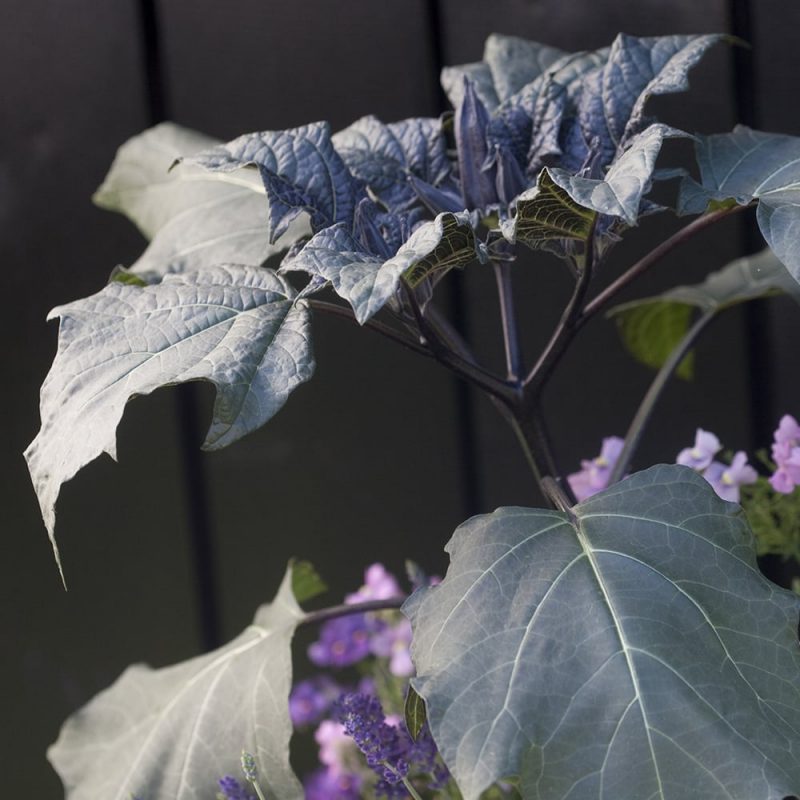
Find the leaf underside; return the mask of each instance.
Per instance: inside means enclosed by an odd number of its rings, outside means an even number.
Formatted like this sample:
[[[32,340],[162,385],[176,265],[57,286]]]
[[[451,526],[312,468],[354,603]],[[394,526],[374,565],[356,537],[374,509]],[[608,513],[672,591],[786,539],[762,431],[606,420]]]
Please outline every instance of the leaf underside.
[[[779,800],[800,789],[800,651],[796,637],[800,599],[766,580],[757,570],[753,537],[737,506],[721,501],[703,479],[687,468],[661,465],[635,475],[573,508],[574,514],[511,507],[467,521],[447,546],[452,561],[443,584],[416,592],[404,607],[414,626],[412,653],[418,674],[412,684],[427,703],[428,725],[466,800],[473,800],[496,779],[522,773],[522,793],[527,800],[645,800]]]
[[[291,639],[302,614],[291,591],[289,570],[273,603],[260,607],[253,624],[226,646],[188,662],[157,670],[139,664],[131,667],[112,685],[67,720],[56,743],[48,750],[48,757],[64,782],[67,800],[208,800],[222,776],[240,774],[239,760],[243,749],[255,755],[261,783],[278,799],[301,800],[303,789],[289,766],[289,742],[292,730],[287,700],[291,687]]]
[[[263,268],[231,265],[166,277],[160,284],[142,287],[113,282],[96,295],[53,310],[50,317],[61,316],[58,352],[41,391],[41,430],[25,454],[54,548],[55,503],[62,484],[104,451],[116,458],[115,432],[128,399],[147,394],[162,386],[194,380],[208,380],[218,388],[213,418],[204,446],[209,449],[221,448],[263,424],[280,409],[293,389],[312,375],[314,364],[310,342],[310,317],[306,304],[294,301],[294,290],[274,273]]]

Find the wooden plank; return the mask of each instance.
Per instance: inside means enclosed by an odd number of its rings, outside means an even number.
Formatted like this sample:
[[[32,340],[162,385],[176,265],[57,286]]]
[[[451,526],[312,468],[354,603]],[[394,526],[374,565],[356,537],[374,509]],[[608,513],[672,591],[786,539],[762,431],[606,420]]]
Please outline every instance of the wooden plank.
[[[579,4],[544,0],[535,3],[507,0],[486,4],[442,0],[444,55],[447,64],[480,60],[484,38],[493,31],[535,39],[570,51],[608,45],[619,30],[638,35],[718,31],[727,29],[725,2],[631,3],[618,0]],[[579,468],[580,459],[595,456],[605,435],[622,435],[653,374],[635,363],[622,351],[612,324],[599,319],[592,322],[577,341],[546,395],[546,408],[565,473]],[[733,313],[716,325],[698,348],[697,379],[693,385],[677,384],[667,390],[642,446],[636,467],[673,460],[680,447],[692,443],[697,426],[715,429],[727,446],[737,449],[748,445],[747,366],[723,357],[730,341],[742,340],[742,321]],[[531,364],[546,342],[568,296],[571,281],[564,267],[551,257],[523,255],[513,268],[525,353]],[[733,122],[730,53],[720,45],[692,72],[692,92],[673,98],[658,98],[658,112],[666,121],[692,131],[728,130]],[[483,482],[487,511],[499,504],[539,502],[526,467],[512,434],[488,403],[482,403],[479,424]],[[699,280],[711,267],[721,266],[737,255],[738,235],[734,224],[712,231],[663,262],[621,299],[658,292],[674,283]],[[493,280],[489,270],[466,276],[471,337],[478,342],[486,362],[502,366],[502,351]],[[666,216],[646,220],[613,250],[598,279],[599,288],[675,229],[676,221]]]
[[[336,596],[360,584],[364,567],[380,557],[399,573],[410,556],[436,570],[444,565],[443,545],[462,518],[451,381],[441,370],[340,319],[315,319],[317,373],[263,429],[221,452],[204,455],[217,539],[224,630],[230,635],[248,621],[254,607],[272,593],[288,558],[293,555],[318,561]],[[228,138],[256,129],[276,129],[328,118],[336,129],[369,112],[387,120],[436,113],[437,83],[432,71],[424,2],[358,2],[343,6],[316,0],[301,5],[267,7],[255,0],[236,0],[223,4],[205,0],[161,4],[171,113],[175,120]]]
[[[3,556],[0,560],[0,630],[4,655],[0,662],[0,683],[5,689],[0,737],[5,791],[14,796],[63,797],[58,779],[45,760],[45,751],[69,713],[114,680],[129,663],[142,660],[160,664],[187,657],[197,649],[189,550],[183,516],[182,482],[174,452],[173,398],[165,394],[134,403],[122,428],[119,444],[120,466],[102,458],[64,488],[59,505],[58,533],[70,591],[62,590],[21,452],[38,430],[38,390],[55,353],[55,323],[45,324],[45,315],[52,306],[98,291],[115,263],[132,261],[144,244],[129,222],[92,207],[89,198],[107,170],[117,146],[147,125],[136,2],[106,3],[78,0],[67,5],[27,0],[7,9],[0,35],[3,122],[0,173],[0,250],[6,303],[0,324],[5,345],[3,414],[6,424],[0,471],[4,526]]]

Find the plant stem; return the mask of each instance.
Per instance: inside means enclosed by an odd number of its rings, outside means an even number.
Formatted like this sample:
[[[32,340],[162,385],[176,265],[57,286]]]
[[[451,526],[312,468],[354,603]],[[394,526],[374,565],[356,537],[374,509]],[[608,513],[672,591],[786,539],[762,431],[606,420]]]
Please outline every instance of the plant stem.
[[[520,347],[518,328],[513,299],[513,291],[511,279],[511,263],[506,261],[494,261],[493,265],[499,298],[508,381],[514,383],[518,382],[524,369]]]
[[[374,319],[369,319],[362,327],[380,334],[426,357],[434,356],[427,348],[397,330]],[[311,298],[305,300],[312,309],[334,316],[352,321],[357,322],[354,312],[348,307]]]
[[[531,398],[531,402],[538,403],[541,390],[551,375],[555,367],[574,337],[579,327],[577,322],[583,310],[583,304],[595,267],[594,233],[597,219],[596,216],[586,243],[586,249],[571,296],[551,337],[540,357],[525,379],[524,384]]]
[[[442,334],[441,319],[434,315],[435,324],[430,321],[420,307],[413,289],[404,284],[406,294],[420,333],[428,344],[435,358],[459,376],[478,386],[490,395],[507,403],[513,398],[514,388],[495,375],[476,363],[473,356],[468,352],[470,360],[459,354],[453,347],[461,346],[450,341],[449,332]],[[432,313],[430,304],[427,313]],[[448,335],[448,339],[443,338]]]
[[[639,260],[588,303],[576,321],[577,326],[581,326],[608,303],[615,295],[674,249],[701,231],[726,217],[743,210],[749,206],[737,205],[707,213],[697,218],[667,239]]]
[[[334,618],[355,614],[375,611],[399,609],[406,598],[400,596],[385,599],[365,601],[360,603],[348,604],[342,604],[306,613],[300,621],[297,627],[312,624],[318,624]]]
[[[422,798],[410,782],[405,776],[401,779],[406,790],[411,796],[415,800],[423,800]]]
[[[657,402],[668,380],[693,345],[696,339],[715,315],[715,311],[711,310],[701,314],[659,370],[643,398],[626,434],[622,450],[609,476],[609,485],[615,483],[627,472],[642,435]]]

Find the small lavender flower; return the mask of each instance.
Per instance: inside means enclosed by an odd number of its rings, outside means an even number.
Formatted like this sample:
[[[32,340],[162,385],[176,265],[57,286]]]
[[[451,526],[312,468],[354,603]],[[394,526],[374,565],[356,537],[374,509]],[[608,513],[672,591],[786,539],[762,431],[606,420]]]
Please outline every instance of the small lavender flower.
[[[305,800],[358,800],[361,796],[362,779],[358,775],[351,773],[334,770],[328,767],[322,767],[309,774],[304,781],[304,788]]]
[[[732,502],[739,502],[739,486],[754,483],[757,478],[757,473],[747,462],[747,455],[742,450],[735,454],[730,467],[713,460],[703,473],[703,477],[707,480],[722,499]]]
[[[257,800],[257,798],[253,795],[232,776],[226,776],[219,780],[218,784],[221,791],[217,796],[218,800]]]
[[[581,462],[582,469],[578,472],[568,475],[567,480],[577,500],[581,501],[593,495],[607,487],[611,472],[622,450],[625,441],[621,437],[612,436],[603,439],[600,455],[591,460],[585,460]]]
[[[319,639],[308,648],[309,659],[318,666],[328,666],[341,667],[351,665],[365,658],[370,652],[370,636],[381,627],[383,623],[364,614],[354,614],[329,620],[321,626]]]
[[[394,625],[388,625],[384,630],[377,633],[371,638],[371,652],[376,656],[389,659],[389,670],[395,677],[411,677],[414,673],[414,668],[410,654],[410,647],[412,636],[412,628],[408,619],[404,618]]]
[[[719,439],[712,433],[699,428],[696,431],[695,443],[693,447],[684,449],[677,455],[676,464],[687,466],[695,470],[700,471],[706,469],[712,462],[714,455],[720,451],[721,447]]]
[[[345,599],[346,604],[353,604],[370,600],[378,600],[404,596],[404,592],[401,589],[395,576],[386,570],[385,566],[380,563],[374,563],[365,570],[365,578],[364,583],[358,591],[347,595]]]
[[[368,766],[376,772],[381,780],[390,785],[400,782],[408,773],[409,765],[406,756],[411,738],[402,735],[399,729],[388,725],[379,700],[374,697],[357,693],[350,693],[342,696],[334,706],[334,713],[345,729],[365,756]]]
[[[311,679],[302,681],[295,685],[289,697],[289,711],[293,725],[298,726],[314,724],[319,721],[342,692],[342,688],[331,678],[325,675],[320,675]]]

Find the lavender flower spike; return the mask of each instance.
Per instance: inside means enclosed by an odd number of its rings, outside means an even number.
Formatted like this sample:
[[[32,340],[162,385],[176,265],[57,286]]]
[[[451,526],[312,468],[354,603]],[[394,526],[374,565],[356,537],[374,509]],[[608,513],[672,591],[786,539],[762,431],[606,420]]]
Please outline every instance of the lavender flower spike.
[[[253,787],[259,800],[266,800],[266,796],[259,784],[258,779],[258,772],[254,756],[250,753],[242,750],[241,761],[242,770],[247,780]]]
[[[686,448],[679,453],[676,460],[676,464],[687,466],[695,470],[700,471],[706,469],[711,463],[714,456],[721,448],[721,444],[718,438],[712,433],[699,428],[697,428],[695,442],[693,448]]]

